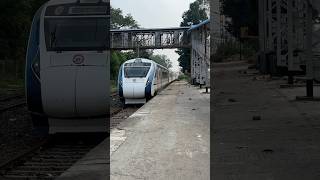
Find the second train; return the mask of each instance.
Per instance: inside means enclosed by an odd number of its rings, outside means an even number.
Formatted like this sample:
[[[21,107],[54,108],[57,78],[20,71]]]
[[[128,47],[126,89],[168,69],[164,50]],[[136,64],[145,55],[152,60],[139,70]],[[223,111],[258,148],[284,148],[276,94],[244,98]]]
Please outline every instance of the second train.
[[[144,104],[148,100],[157,94],[157,92],[166,86],[177,78],[176,74],[165,67],[151,60],[142,58],[137,58],[126,61],[122,64],[119,71],[118,80],[118,93],[121,99],[123,100],[124,104]]]

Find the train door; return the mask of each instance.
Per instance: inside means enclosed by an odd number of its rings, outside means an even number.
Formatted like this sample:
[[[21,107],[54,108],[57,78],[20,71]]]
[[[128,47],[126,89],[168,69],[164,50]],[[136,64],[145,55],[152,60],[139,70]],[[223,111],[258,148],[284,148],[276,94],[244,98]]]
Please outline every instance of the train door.
[[[158,91],[161,87],[161,71],[160,67],[157,67],[157,89]]]
[[[161,89],[163,85],[163,69],[161,67],[159,68],[160,82],[159,89]]]
[[[155,64],[153,67],[154,70],[151,72],[153,72],[152,76],[154,77],[151,83],[152,83],[151,90],[151,96],[154,96],[156,92],[157,88],[157,70],[156,72],[157,69]]]

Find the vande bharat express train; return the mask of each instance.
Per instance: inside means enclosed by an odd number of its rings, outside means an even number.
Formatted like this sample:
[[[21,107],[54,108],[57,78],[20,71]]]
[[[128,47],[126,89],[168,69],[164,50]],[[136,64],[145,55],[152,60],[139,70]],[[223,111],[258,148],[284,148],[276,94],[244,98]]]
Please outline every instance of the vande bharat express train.
[[[109,76],[108,72],[109,54],[109,19],[110,6],[109,1],[87,0],[52,0],[43,5],[36,13],[33,20],[28,45],[26,63],[26,95],[28,108],[33,119],[34,126],[39,127],[46,127],[50,134],[61,132],[107,132],[108,128],[107,115],[109,112],[108,99],[109,101]]]
[[[118,79],[118,93],[120,97],[124,102],[126,104],[141,104],[146,103],[147,100],[156,95],[157,92],[164,87],[177,78],[174,73],[170,71],[162,65],[158,64],[151,60],[139,58],[135,58],[137,59],[132,59],[127,61],[121,65],[119,72]]]

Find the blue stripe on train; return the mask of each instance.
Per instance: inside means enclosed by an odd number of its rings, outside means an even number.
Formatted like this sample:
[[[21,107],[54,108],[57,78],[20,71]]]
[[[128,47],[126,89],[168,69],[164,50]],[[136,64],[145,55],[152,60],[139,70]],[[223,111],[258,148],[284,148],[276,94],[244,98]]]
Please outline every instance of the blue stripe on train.
[[[118,77],[118,93],[120,97],[123,97],[123,86],[122,88],[123,84],[122,71],[123,66],[120,66]]]
[[[39,36],[40,20],[40,16],[42,8],[40,8],[35,15],[32,24],[29,42],[28,45],[26,61],[26,89],[27,103],[29,111],[40,113],[43,113],[42,101],[41,96],[41,86],[40,82],[32,70],[32,64],[35,59],[36,61],[36,58],[40,58],[39,55]]]
[[[148,81],[146,82],[149,82],[145,88],[145,97],[147,98],[151,98],[152,96],[151,91],[153,83],[153,81],[155,74],[155,69],[157,68],[152,68],[151,71],[149,78],[148,76]]]

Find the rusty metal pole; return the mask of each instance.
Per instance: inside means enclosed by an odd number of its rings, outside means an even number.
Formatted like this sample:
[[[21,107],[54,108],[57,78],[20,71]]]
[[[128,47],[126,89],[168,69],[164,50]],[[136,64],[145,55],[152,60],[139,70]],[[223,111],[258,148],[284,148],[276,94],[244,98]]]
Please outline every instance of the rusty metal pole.
[[[313,74],[314,76],[313,67],[312,42],[313,25],[312,14],[312,8],[310,4],[308,4],[307,17],[307,23],[306,32],[307,30],[306,37],[306,75],[307,79],[306,86],[306,96],[312,98],[313,96]]]

